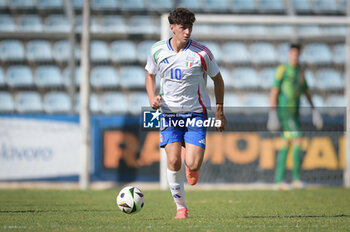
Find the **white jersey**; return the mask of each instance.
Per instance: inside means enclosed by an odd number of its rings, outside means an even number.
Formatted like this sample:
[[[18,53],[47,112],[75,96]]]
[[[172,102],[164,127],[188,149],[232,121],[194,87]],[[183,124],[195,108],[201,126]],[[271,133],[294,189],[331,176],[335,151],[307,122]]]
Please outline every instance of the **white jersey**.
[[[207,76],[214,77],[219,73],[219,69],[213,56],[209,49],[197,41],[190,39],[187,46],[181,51],[177,53],[174,51],[170,44],[170,39],[167,40],[159,41],[152,46],[150,56],[149,54],[145,68],[150,74],[155,74],[159,71],[160,81],[160,94],[162,97],[162,111],[167,113],[172,112],[204,112],[210,108],[210,99],[206,88]]]

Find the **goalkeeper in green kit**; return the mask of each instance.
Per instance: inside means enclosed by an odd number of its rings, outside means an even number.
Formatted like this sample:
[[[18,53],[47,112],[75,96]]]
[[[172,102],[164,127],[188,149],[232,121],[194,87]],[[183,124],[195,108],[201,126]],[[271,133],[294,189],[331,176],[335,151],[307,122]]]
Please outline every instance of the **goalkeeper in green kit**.
[[[283,145],[278,154],[276,165],[275,180],[278,189],[283,190],[289,189],[289,185],[284,182],[284,178],[286,167],[286,161],[289,150],[292,149],[293,159],[292,178],[293,182],[292,184],[293,188],[304,188],[305,184],[300,179],[301,153],[301,142],[302,142],[299,117],[299,112],[300,96],[304,93],[312,108],[312,122],[317,129],[321,129],[323,125],[322,117],[318,111],[314,107],[311,96],[308,90],[308,86],[304,74],[304,69],[299,65],[300,45],[298,44],[291,44],[288,55],[289,60],[288,64],[284,64],[277,67],[275,76],[272,88],[270,92],[270,110],[267,125],[268,130],[273,131],[278,131],[282,126],[282,131]]]

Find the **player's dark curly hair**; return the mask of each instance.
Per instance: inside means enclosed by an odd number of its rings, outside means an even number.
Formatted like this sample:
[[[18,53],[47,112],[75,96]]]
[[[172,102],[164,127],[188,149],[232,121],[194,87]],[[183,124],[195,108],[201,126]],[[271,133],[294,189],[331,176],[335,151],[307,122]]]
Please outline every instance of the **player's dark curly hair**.
[[[301,49],[301,44],[297,42],[295,42],[290,45],[290,49],[294,48],[300,51]]]
[[[194,13],[189,10],[185,8],[177,8],[170,12],[170,13],[168,17],[169,23],[172,24],[186,25],[190,25],[192,26],[196,19]]]

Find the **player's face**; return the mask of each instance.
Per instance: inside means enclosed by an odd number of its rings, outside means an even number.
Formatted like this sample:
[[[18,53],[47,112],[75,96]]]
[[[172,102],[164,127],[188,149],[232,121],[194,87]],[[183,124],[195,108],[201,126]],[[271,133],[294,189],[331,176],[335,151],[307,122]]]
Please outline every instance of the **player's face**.
[[[300,53],[298,49],[296,48],[291,48],[289,52],[289,64],[294,67],[298,65],[299,57],[299,53]]]
[[[173,37],[177,40],[183,43],[187,43],[189,40],[191,36],[192,30],[192,25],[187,25],[173,24],[171,28],[171,29],[173,33]]]

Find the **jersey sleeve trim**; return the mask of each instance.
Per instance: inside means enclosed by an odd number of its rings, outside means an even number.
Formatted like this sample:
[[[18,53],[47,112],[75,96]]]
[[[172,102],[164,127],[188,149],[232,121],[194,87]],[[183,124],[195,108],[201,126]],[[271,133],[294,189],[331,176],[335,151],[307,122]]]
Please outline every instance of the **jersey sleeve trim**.
[[[201,62],[201,64],[205,71],[207,71],[207,65],[205,60],[203,56],[199,53],[196,53],[199,55]]]
[[[154,62],[157,63],[156,59],[156,55],[160,52],[161,48],[157,50],[153,55]]]
[[[209,49],[205,46],[201,44],[196,41],[193,40],[191,44],[193,46],[196,48],[201,50],[208,54],[209,59],[211,60],[213,59],[213,55]]]

